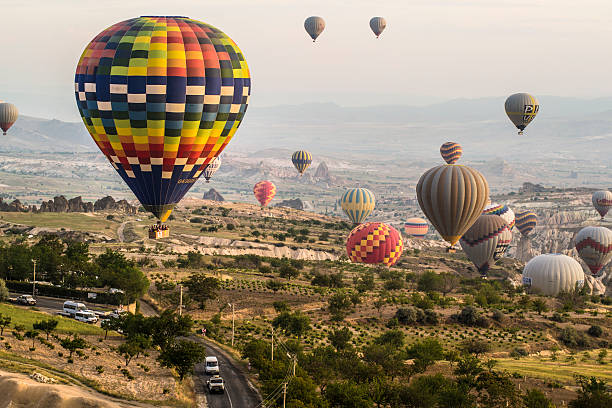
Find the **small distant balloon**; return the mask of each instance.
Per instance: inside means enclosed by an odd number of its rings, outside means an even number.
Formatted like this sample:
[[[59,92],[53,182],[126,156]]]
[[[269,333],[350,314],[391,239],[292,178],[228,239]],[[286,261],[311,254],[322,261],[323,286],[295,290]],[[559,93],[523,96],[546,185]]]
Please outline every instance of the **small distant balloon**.
[[[445,142],[440,148],[440,152],[442,157],[446,162],[448,164],[455,164],[459,159],[462,155],[462,148],[460,144],[453,142]]]
[[[221,159],[219,156],[215,158],[204,168],[203,174],[205,178],[207,183],[209,183],[211,178],[216,172],[219,168],[221,164]]]
[[[10,103],[2,102],[4,103],[0,103],[0,127],[3,131],[3,135],[6,135],[6,133],[9,129],[15,122],[18,118],[18,110],[16,106]]]
[[[376,36],[376,38],[380,38],[379,37],[386,27],[386,20],[382,17],[373,17],[372,19],[371,17],[369,24],[371,29],[374,33]]]
[[[292,162],[294,166],[297,170],[301,177],[306,170],[312,162],[312,156],[309,152],[304,150],[300,150],[293,153],[292,158]]]
[[[310,36],[313,40],[314,43],[318,37],[323,31],[325,28],[325,22],[323,18],[318,16],[311,16],[306,19],[304,23],[304,27],[306,31]]]
[[[601,217],[601,220],[603,220],[605,216],[612,206],[612,192],[605,190],[597,191],[593,193],[592,197],[592,201],[593,205]]]
[[[536,116],[539,110],[539,102],[535,97],[527,93],[517,93],[508,97],[505,102],[505,111],[511,121],[519,130],[518,134],[522,135],[525,128]]]
[[[259,202],[262,208],[268,205],[274,197],[276,193],[276,186],[272,182],[265,180],[266,181],[261,181],[255,184],[253,191],[256,198]]]
[[[423,239],[426,235],[428,231],[428,225],[427,221],[421,218],[410,218],[405,222],[405,226],[404,226],[406,234],[418,239]]]
[[[375,196],[370,190],[363,188],[351,188],[344,193],[340,200],[341,207],[345,213],[353,223],[358,224],[363,223],[373,210],[375,206]]]
[[[515,224],[517,228],[523,236],[528,236],[535,228],[537,224],[537,216],[534,212],[530,211],[521,211],[516,213],[516,217],[515,218],[516,222]]]

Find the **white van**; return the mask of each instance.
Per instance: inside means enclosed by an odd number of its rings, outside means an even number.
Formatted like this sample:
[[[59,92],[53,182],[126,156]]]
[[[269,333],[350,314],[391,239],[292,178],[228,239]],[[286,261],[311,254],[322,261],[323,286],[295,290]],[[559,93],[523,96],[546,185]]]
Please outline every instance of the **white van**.
[[[217,358],[213,356],[209,356],[211,357],[206,357],[205,362],[205,370],[206,374],[216,375],[219,374],[219,366]]]
[[[75,316],[76,312],[81,311],[85,311],[88,309],[87,308],[83,303],[79,303],[71,301],[65,301],[63,305],[63,312],[67,314],[69,314],[73,317]]]
[[[79,321],[87,323],[95,323],[99,320],[98,319],[93,311],[87,310],[83,311],[77,311],[75,314],[74,318]]]

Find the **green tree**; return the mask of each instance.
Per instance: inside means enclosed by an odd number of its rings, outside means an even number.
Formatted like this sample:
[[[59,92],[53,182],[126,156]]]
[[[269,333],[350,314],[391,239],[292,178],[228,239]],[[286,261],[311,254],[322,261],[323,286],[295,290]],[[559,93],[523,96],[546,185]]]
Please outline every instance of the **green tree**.
[[[290,311],[290,307],[286,301],[274,301],[273,303],[273,307],[277,313],[287,312]]]
[[[486,341],[472,338],[467,340],[466,340],[461,344],[461,348],[465,353],[474,354],[477,356],[484,353],[491,351],[491,345]]]
[[[39,330],[45,333],[46,333],[46,339],[48,342],[50,334],[57,328],[59,321],[56,319],[50,318],[44,320],[38,321],[33,324],[33,328],[37,330]]]
[[[338,291],[328,299],[328,310],[331,315],[332,320],[338,321],[342,321],[353,309],[353,304],[348,293],[344,291]]]
[[[76,334],[74,334],[72,338],[68,337],[65,338],[60,341],[60,345],[65,349],[69,351],[69,358],[71,358],[74,352],[79,349],[83,349],[87,347],[87,342]]]
[[[125,366],[127,367],[132,359],[139,353],[138,345],[130,341],[126,341],[119,346],[117,350],[119,355],[121,355],[125,360]]]
[[[3,279],[0,279],[0,302],[4,302],[8,301],[9,297],[9,292],[5,282]]]
[[[189,294],[195,301],[199,302],[201,309],[205,309],[205,305],[207,301],[215,299],[218,297],[218,291],[220,288],[220,284],[219,280],[213,277],[209,277],[201,273],[195,273],[190,275],[184,283],[189,290]]]
[[[536,299],[531,302],[531,306],[535,312],[536,311],[539,315],[548,311],[548,307],[546,303],[543,299],[539,298]]]
[[[522,397],[525,408],[555,408],[555,407],[551,400],[547,398],[545,394],[541,391],[537,389],[531,389],[526,392]]]
[[[581,376],[577,376],[576,379],[578,384],[581,388],[578,392],[578,397],[569,403],[569,408],[608,408],[612,406],[612,395],[609,387],[604,380],[599,380],[593,376],[589,378]]]
[[[195,364],[203,360],[206,355],[204,346],[195,342],[184,340],[180,340],[163,350],[162,350],[158,358],[158,360],[162,366],[175,369],[181,381],[192,372]]]
[[[120,319],[116,318],[109,318],[111,319],[106,319],[101,322],[101,328],[105,331],[105,335],[104,340],[106,340],[107,339],[108,331],[115,330],[119,329],[120,325]]]
[[[368,384],[357,384],[351,381],[338,381],[340,382],[330,383],[327,387],[324,395],[326,399],[332,407],[361,408],[372,408],[373,402],[370,396]]]
[[[39,334],[40,333],[36,330],[29,330],[25,332],[25,337],[32,339],[32,348],[34,348],[35,341]]]
[[[420,277],[417,282],[417,289],[422,292],[439,291],[441,286],[441,280],[440,276],[436,273],[432,271],[425,271]]]
[[[300,311],[296,311],[292,313],[285,311],[280,314],[272,321],[272,325],[276,328],[280,328],[285,334],[297,336],[298,340],[310,329],[310,318]]]
[[[163,351],[174,344],[177,337],[188,336],[193,328],[194,323],[191,317],[187,315],[179,316],[175,313],[166,309],[159,316],[147,318],[147,320],[151,335],[152,345],[157,346]]]
[[[106,252],[100,255],[96,259],[96,263],[100,269],[100,276],[101,284],[112,287],[124,290],[124,303],[131,303],[144,294],[149,286],[149,281],[140,269],[138,269],[133,261],[127,259],[124,255],[119,252],[107,249]]]
[[[460,277],[454,273],[448,272],[442,272],[438,275],[439,277],[439,291],[445,296],[453,291],[458,286],[460,281]]]
[[[405,336],[403,331],[398,329],[389,330],[380,335],[374,339],[374,343],[384,345],[390,345],[394,347],[399,348],[404,345],[404,340]]]
[[[294,267],[288,264],[285,264],[280,267],[279,272],[279,276],[286,279],[290,280],[299,276],[299,271]]]
[[[428,367],[432,365],[437,361],[444,359],[445,353],[441,344],[436,339],[430,338],[419,342],[414,343],[407,347],[406,354],[409,358],[413,359],[413,370],[417,373],[424,373]]]
[[[3,316],[2,312],[1,314],[0,312],[0,336],[3,336],[3,330],[10,325],[10,324],[12,320],[11,316]]]
[[[340,329],[336,329],[328,335],[328,339],[333,347],[338,351],[344,350],[348,348],[350,344],[350,341],[352,337],[352,332],[346,327]]]

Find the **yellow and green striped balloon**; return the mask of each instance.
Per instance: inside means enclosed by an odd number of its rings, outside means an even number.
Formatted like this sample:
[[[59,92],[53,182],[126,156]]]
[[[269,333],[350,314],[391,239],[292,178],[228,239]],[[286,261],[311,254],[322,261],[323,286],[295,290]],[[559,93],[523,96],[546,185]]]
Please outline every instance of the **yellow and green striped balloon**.
[[[370,190],[363,188],[353,188],[346,191],[340,200],[341,207],[345,213],[353,223],[359,224],[363,223],[373,210],[375,206],[375,196]]]

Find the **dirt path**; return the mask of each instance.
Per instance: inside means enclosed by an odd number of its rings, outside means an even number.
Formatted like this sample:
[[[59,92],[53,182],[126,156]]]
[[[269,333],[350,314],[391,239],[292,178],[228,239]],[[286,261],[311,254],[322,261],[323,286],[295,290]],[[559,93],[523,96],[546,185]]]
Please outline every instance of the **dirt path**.
[[[123,221],[119,226],[117,230],[117,234],[119,242],[124,242],[125,240],[124,233],[124,229],[127,223],[132,222],[130,221]]]

